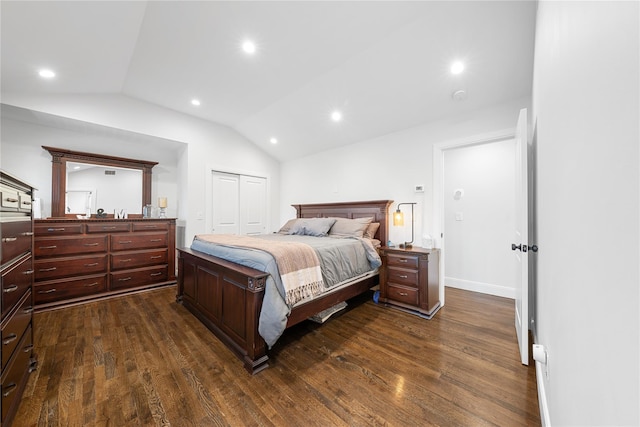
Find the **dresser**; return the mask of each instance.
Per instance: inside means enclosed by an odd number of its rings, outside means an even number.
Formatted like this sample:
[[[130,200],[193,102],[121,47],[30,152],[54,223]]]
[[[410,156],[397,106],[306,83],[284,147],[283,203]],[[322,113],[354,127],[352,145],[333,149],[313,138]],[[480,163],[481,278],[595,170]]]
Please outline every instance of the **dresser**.
[[[434,315],[440,307],[439,292],[439,249],[427,249],[416,247],[406,249],[402,248],[382,247],[380,253],[383,262],[380,272],[380,292],[379,301],[391,306],[428,318]]]
[[[79,220],[63,219],[35,220],[34,257],[34,299],[36,311],[121,294],[176,284],[175,219],[112,219],[100,218]]]
[[[1,326],[1,368],[1,426],[10,426],[16,412],[29,375],[36,367],[36,360],[33,348],[33,324],[32,320],[33,306],[33,234],[32,201],[33,187],[4,171],[0,171],[0,235],[1,239],[0,252],[1,264],[0,268],[2,292],[0,294],[2,311]]]

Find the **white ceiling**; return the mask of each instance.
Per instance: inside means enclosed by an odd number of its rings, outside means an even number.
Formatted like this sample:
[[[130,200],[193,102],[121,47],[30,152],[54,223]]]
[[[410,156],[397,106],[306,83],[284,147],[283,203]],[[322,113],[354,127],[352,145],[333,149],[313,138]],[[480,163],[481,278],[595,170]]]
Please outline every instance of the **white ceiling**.
[[[237,2],[201,1],[118,1],[34,2],[2,0],[1,5],[2,93],[69,94],[121,94],[232,127],[279,160],[288,160],[333,147],[361,141],[417,125],[526,96],[531,94],[534,38],[535,2],[527,1],[411,1],[329,1]],[[247,56],[240,47],[245,37],[254,40],[259,48],[254,56]],[[37,70],[48,66],[56,71],[57,77],[47,82],[38,77]],[[454,60],[463,60],[467,67],[461,75],[453,76],[448,69]],[[330,121],[330,112],[340,108],[345,119],[338,123]],[[453,101],[452,92],[463,88],[467,93],[466,101]],[[191,106],[191,98],[201,99],[201,107]],[[275,146],[268,141],[275,136],[279,142]]]

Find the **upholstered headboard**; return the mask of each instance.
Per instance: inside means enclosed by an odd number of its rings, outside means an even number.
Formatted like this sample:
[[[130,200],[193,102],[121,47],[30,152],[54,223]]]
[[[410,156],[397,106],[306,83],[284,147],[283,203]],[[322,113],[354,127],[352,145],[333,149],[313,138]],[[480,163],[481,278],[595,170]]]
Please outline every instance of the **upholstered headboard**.
[[[389,206],[394,202],[391,200],[379,200],[374,201],[339,202],[333,203],[304,204],[292,205],[296,210],[298,218],[329,217],[337,217],[353,219],[358,218],[372,217],[374,222],[379,222],[380,226],[374,238],[380,240],[384,246],[388,240],[388,224]]]

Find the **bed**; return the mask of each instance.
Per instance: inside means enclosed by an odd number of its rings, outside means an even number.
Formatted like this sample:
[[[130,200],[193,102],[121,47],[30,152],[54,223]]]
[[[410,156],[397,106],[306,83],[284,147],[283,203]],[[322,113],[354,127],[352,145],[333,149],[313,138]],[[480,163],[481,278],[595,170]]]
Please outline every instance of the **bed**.
[[[178,287],[177,300],[219,338],[244,364],[245,369],[251,374],[255,374],[268,367],[268,344],[259,332],[260,318],[268,281],[272,279],[269,273],[191,248],[179,248],[178,253]],[[388,241],[388,212],[391,200],[367,201],[294,205],[297,218],[370,218],[379,225],[373,238],[381,242]],[[286,319],[286,329],[320,312],[365,292],[378,284],[378,273],[374,272],[362,275],[312,299],[294,305]]]

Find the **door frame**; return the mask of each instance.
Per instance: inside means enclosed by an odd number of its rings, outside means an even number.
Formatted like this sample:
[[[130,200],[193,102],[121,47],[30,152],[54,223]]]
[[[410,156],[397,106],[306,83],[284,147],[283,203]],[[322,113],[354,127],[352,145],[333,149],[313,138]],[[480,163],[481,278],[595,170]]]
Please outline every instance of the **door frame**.
[[[440,248],[439,289],[439,298],[443,307],[445,304],[445,286],[444,282],[445,274],[445,262],[446,250],[443,237],[444,227],[444,152],[451,149],[466,147],[511,139],[515,138],[515,128],[509,128],[487,133],[476,135],[469,137],[445,141],[433,144],[433,166],[432,170],[433,178],[433,202],[432,219],[430,229],[434,231],[435,247]]]
[[[257,177],[266,179],[266,222],[269,228],[271,228],[271,209],[272,205],[271,200],[271,179],[270,175],[263,172],[259,172],[236,168],[230,168],[226,166],[211,164],[206,166],[205,171],[205,196],[204,194],[205,205],[204,218],[202,218],[205,222],[205,230],[211,230],[213,226],[212,221],[212,212],[211,212],[213,200],[212,199],[212,173],[216,172]]]

